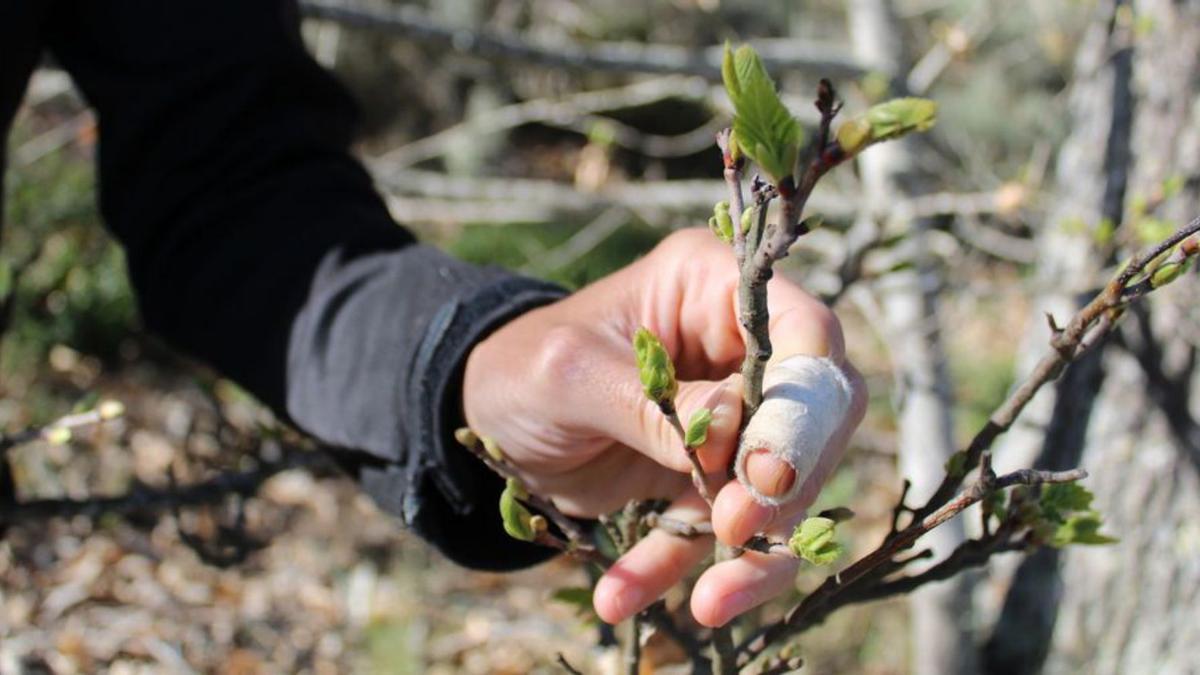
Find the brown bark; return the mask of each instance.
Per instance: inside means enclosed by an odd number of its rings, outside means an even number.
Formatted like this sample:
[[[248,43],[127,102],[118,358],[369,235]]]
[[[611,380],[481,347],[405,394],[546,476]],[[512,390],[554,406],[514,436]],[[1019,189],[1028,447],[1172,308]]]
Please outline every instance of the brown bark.
[[[1125,319],[1116,340],[1087,363],[1076,364],[1052,394],[1036,402],[1044,432],[1015,435],[998,457],[1041,447],[1038,463],[1048,468],[1078,451],[1109,531],[1122,539],[1118,545],[1035,554],[1021,565],[985,655],[989,672],[1200,672],[1200,623],[1195,620],[1200,591],[1200,529],[1200,490],[1194,373],[1195,351],[1186,333],[1197,286],[1193,276],[1151,299]],[[1042,282],[1064,290],[1043,292],[1038,310],[1066,302],[1080,279],[1096,280],[1094,242],[1053,232],[1067,217],[1094,226],[1105,216],[1122,226],[1118,231],[1131,238],[1136,226],[1131,207],[1135,200],[1151,200],[1170,175],[1194,176],[1200,169],[1200,104],[1200,1],[1139,0],[1103,3],[1080,51],[1071,101],[1073,133],[1059,157],[1058,208],[1042,235]],[[1197,185],[1192,180],[1178,196],[1163,203],[1154,217],[1185,223],[1197,210]],[[1129,10],[1153,27],[1139,34],[1120,13]],[[1045,321],[1037,316],[1033,332],[1045,339]]]

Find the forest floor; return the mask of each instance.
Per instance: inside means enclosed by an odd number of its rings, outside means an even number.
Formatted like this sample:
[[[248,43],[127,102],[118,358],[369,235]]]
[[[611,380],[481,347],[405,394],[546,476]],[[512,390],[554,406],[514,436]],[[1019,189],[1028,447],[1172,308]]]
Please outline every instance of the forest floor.
[[[617,650],[603,645],[605,633],[576,608],[550,599],[556,589],[586,584],[586,576],[576,564],[560,559],[513,575],[475,572],[456,567],[402,528],[336,470],[300,468],[277,473],[243,504],[233,496],[214,506],[186,507],[152,515],[30,519],[13,526],[0,543],[0,674],[202,672],[225,673],[503,673],[558,672],[558,653],[586,673],[617,672]],[[68,445],[37,443],[19,448],[12,457],[22,499],[76,499],[125,493],[136,485],[167,489],[254,465],[244,443],[272,424],[271,415],[231,385],[190,367],[164,366],[134,353],[126,365],[113,369],[61,346],[52,350],[37,385],[62,400],[100,397],[122,400],[127,416],[81,433]],[[844,611],[800,642],[811,673],[901,673],[906,659],[880,637],[906,630],[903,600]],[[851,548],[868,545],[894,497],[887,456],[863,449],[853,454],[827,491],[831,499],[852,500],[859,514]],[[681,672],[682,654],[660,635],[648,644],[644,672]],[[668,597],[681,616],[687,615],[681,590]],[[821,572],[802,573],[799,587],[815,585]]]

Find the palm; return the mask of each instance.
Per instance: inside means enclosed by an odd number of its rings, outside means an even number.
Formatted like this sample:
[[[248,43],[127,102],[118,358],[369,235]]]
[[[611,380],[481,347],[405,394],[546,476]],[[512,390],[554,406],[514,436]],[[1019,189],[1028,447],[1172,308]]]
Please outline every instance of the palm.
[[[740,377],[735,374],[744,352],[736,315],[737,270],[730,251],[704,231],[690,230],[672,236],[645,258],[557,303],[520,316],[476,347],[469,358],[464,383],[464,409],[470,427],[497,440],[532,492],[551,498],[565,513],[587,517],[613,511],[632,499],[668,499],[672,516],[693,521],[711,520],[718,538],[735,546],[763,528],[788,525],[802,512],[844,447],[844,436],[832,444],[800,499],[781,511],[758,506],[736,481],[724,485],[711,511],[691,487],[690,464],[679,438],[655,405],[643,398],[629,338],[642,325],[659,335],[676,363],[681,384],[675,403],[683,418],[702,406],[714,411],[707,442],[699,450],[701,462],[709,475],[722,476],[734,453],[741,414]],[[711,552],[711,540],[683,540],[656,530],[616,563],[596,588],[596,605],[603,618],[614,622],[641,609]],[[748,554],[712,567],[698,582],[693,597],[693,612],[706,624],[720,623],[757,603],[790,585],[791,563]],[[771,288],[771,333],[777,355],[808,354],[843,360],[841,331],[831,312],[796,286],[779,279]],[[727,596],[736,591],[751,592],[736,601]],[[851,427],[861,415],[861,394],[853,418]]]

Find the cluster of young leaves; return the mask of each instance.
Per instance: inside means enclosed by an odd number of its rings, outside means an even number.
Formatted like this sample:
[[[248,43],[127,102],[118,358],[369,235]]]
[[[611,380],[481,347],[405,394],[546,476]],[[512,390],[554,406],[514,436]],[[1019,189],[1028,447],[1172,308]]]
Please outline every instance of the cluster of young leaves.
[[[837,520],[823,516],[809,517],[795,528],[787,545],[796,556],[814,565],[822,566],[831,564],[844,553],[844,547],[835,540]]]
[[[1019,487],[1013,490],[1006,504],[1004,492],[998,491],[987,497],[987,507],[1001,522],[1009,518],[1011,509],[1016,509],[1015,517],[1031,528],[1034,538],[1037,542],[1060,548],[1073,544],[1096,545],[1115,543],[1117,539],[1099,532],[1103,522],[1100,514],[1090,507],[1095,495],[1078,483],[1058,483],[1045,486],[1036,501],[1031,498],[1031,491],[1025,487]]]
[[[1071,544],[1097,545],[1115,543],[1118,539],[1099,533],[1102,521],[1099,513],[1090,508],[1095,495],[1078,483],[1062,483],[1046,486],[1043,490],[1038,503],[1041,519],[1039,527],[1034,530],[1049,544],[1056,547],[1062,547]]]
[[[776,183],[793,174],[799,152],[805,141],[805,132],[780,99],[773,81],[756,51],[746,44],[734,51],[727,43],[722,64],[722,74],[727,93],[736,110],[731,143],[735,152],[743,153],[755,162]]]

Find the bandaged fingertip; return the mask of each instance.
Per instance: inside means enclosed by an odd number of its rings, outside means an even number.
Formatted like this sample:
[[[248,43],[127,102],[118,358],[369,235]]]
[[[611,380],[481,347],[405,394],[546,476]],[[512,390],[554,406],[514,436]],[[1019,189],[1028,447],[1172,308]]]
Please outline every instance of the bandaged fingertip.
[[[735,464],[737,479],[758,503],[768,506],[780,506],[795,499],[814,470],[825,448],[843,424],[851,407],[853,391],[849,381],[840,367],[829,358],[797,355],[768,366],[764,374],[764,399],[743,433]],[[746,466],[749,456],[760,452],[770,455],[791,467],[795,475],[788,488],[780,494],[765,495],[750,481]]]

